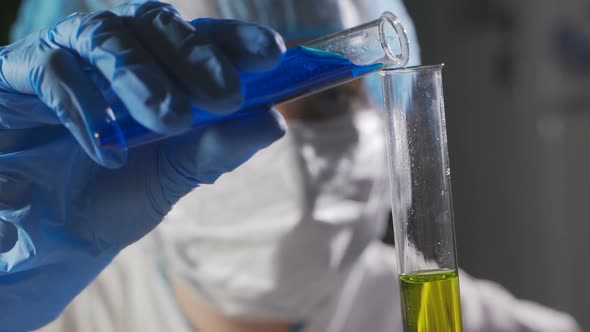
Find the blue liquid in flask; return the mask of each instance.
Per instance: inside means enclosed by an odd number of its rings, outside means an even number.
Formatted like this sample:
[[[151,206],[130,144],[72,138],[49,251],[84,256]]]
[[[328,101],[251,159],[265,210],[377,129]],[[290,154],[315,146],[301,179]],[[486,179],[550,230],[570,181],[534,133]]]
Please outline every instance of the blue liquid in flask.
[[[342,55],[318,50],[303,46],[298,46],[288,50],[274,69],[266,72],[241,72],[240,76],[244,98],[244,103],[237,112],[226,116],[215,115],[199,108],[193,107],[193,127],[198,127],[237,116],[249,110],[272,107],[286,101],[317,92],[354,79],[371,72],[381,69],[383,65],[379,63],[366,66],[355,65]],[[131,147],[141,145],[164,137],[145,128],[138,123],[127,113],[117,113],[116,114],[117,123],[126,141],[126,146]],[[101,143],[105,148],[122,147],[122,143],[119,135],[114,134],[101,137]]]

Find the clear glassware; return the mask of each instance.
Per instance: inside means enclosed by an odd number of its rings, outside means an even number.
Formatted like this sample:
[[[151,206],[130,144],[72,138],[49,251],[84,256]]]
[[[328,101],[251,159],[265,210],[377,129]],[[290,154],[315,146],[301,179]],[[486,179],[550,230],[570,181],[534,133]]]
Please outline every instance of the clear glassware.
[[[448,157],[442,82],[442,65],[381,70],[385,115],[387,126],[387,136],[394,230],[397,253],[405,332],[453,332],[462,331],[461,310],[452,208],[450,170]]]

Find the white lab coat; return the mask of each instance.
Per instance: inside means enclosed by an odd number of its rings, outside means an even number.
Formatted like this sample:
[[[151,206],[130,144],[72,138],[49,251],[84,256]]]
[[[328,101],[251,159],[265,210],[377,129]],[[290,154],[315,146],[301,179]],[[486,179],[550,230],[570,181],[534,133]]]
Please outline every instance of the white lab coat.
[[[93,284],[77,297],[56,321],[39,330],[43,332],[121,332],[192,331],[180,310],[164,274],[155,261],[138,243],[124,250]],[[341,292],[331,304],[310,321],[304,332],[402,332],[400,307],[394,249],[376,241],[366,249]],[[530,302],[517,300],[501,287],[488,281],[477,280],[462,272],[461,279],[464,330],[475,332],[582,332],[577,324],[569,315],[551,310]]]

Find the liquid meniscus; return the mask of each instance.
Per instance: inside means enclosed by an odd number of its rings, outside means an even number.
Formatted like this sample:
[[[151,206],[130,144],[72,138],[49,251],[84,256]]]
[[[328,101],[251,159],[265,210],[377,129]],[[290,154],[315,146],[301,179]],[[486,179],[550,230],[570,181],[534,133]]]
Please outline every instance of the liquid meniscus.
[[[318,50],[303,46],[298,46],[288,50],[274,69],[266,72],[241,72],[240,76],[244,98],[244,102],[240,110],[233,115],[223,117],[214,115],[198,108],[193,108],[193,126],[197,127],[238,115],[242,112],[262,108],[266,108],[332,87],[341,84],[382,68],[382,64],[377,64],[366,66],[355,65],[342,55]],[[138,146],[162,137],[152,132],[137,123],[126,111],[114,110],[117,123],[126,141],[127,146]],[[113,133],[101,137],[101,144],[107,147],[120,145],[120,137]]]
[[[405,332],[462,332],[462,327],[459,284],[458,274],[457,271],[446,271],[426,271],[400,276],[402,302],[403,306],[404,322]]]

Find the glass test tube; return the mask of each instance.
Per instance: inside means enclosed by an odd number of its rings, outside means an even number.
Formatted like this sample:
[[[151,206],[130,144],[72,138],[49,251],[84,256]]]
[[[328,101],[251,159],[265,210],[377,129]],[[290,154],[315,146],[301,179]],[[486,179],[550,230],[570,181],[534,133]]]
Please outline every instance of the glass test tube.
[[[235,116],[242,112],[271,107],[300,97],[319,92],[328,88],[351,81],[364,75],[388,67],[402,67],[409,61],[409,47],[405,30],[398,19],[392,13],[386,12],[378,19],[338,33],[315,40],[288,50],[275,69],[265,72],[241,72],[240,76],[244,98],[244,102],[239,111],[233,115],[227,116],[215,115],[193,106],[193,127],[198,127]],[[154,141],[165,137],[142,126],[131,117],[121,102],[111,95],[112,115],[116,119],[94,134],[103,149],[124,149]]]
[[[381,71],[385,114],[387,126],[387,137],[391,187],[392,191],[392,206],[395,240],[398,258],[405,332],[453,332],[462,331],[459,285],[452,212],[450,172],[448,157],[442,84],[442,65],[438,65]]]

